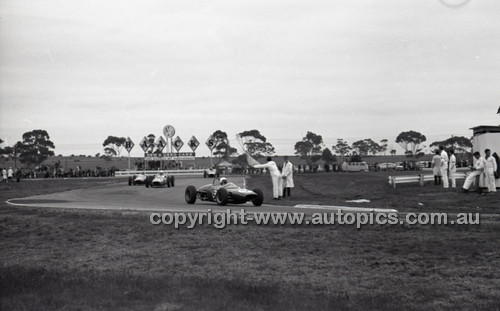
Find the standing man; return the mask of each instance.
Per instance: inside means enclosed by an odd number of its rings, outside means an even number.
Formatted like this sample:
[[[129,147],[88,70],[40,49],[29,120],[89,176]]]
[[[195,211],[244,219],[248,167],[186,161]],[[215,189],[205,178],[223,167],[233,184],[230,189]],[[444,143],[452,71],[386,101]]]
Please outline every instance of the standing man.
[[[484,167],[485,179],[485,184],[490,194],[494,194],[496,192],[495,177],[494,173],[496,172],[497,168],[496,160],[492,155],[491,157],[491,153],[490,149],[486,149],[485,152],[485,163]]]
[[[439,148],[441,152],[440,157],[441,155],[441,174],[443,182],[443,188],[447,188],[449,187],[448,174],[448,164],[449,160],[448,155],[444,147],[445,146],[440,145]]]
[[[13,178],[14,172],[12,168],[10,166],[7,172],[8,182],[13,182]]]
[[[271,176],[273,187],[273,200],[279,200],[281,199],[282,189],[283,189],[282,185],[282,181],[281,174],[276,164],[272,159],[271,157],[267,157],[267,162],[268,163],[255,165],[252,167],[257,168],[264,168],[269,170]]]
[[[283,198],[287,197],[286,196],[290,197],[291,195],[291,190],[294,186],[293,175],[293,164],[289,161],[289,157],[285,155],[282,173],[283,185]]]
[[[468,192],[469,189],[472,183],[475,181],[476,177],[482,174],[484,170],[484,158],[481,157],[479,152],[475,151],[473,155],[476,160],[475,165],[475,167],[471,167],[472,172],[468,174],[466,179],[465,179],[463,187],[460,191],[463,192]]]
[[[451,180],[451,186],[452,188],[456,188],[456,179],[455,175],[456,171],[456,158],[454,154],[454,150],[452,149],[448,152],[452,155],[450,155],[449,170],[449,176]]]
[[[437,186],[441,184],[441,171],[440,167],[441,159],[439,150],[437,150],[436,149],[435,154],[432,159],[431,165],[433,172],[435,184],[435,186]]]

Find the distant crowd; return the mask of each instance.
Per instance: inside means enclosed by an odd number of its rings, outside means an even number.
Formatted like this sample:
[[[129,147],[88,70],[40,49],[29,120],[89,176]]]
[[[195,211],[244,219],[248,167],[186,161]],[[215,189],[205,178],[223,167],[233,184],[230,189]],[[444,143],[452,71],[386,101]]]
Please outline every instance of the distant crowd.
[[[21,179],[48,178],[65,178],[88,177],[114,177],[116,169],[104,169],[100,167],[96,167],[95,169],[88,169],[84,170],[79,167],[73,169],[71,168],[66,170],[63,168],[55,168],[46,166],[42,166],[35,169],[4,168],[0,168],[0,172],[2,173],[2,182],[7,182],[15,180],[18,181]]]

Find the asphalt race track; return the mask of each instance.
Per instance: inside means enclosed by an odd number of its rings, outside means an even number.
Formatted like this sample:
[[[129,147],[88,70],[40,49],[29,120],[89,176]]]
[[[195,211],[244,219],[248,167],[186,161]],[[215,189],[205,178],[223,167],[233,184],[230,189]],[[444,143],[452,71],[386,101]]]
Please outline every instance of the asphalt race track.
[[[184,193],[187,186],[192,185],[199,187],[212,182],[212,179],[189,177],[176,177],[174,188],[147,188],[143,185],[129,186],[125,178],[122,183],[106,185],[100,188],[79,189],[50,194],[33,196],[25,198],[19,198],[8,200],[8,204],[20,206],[85,209],[152,211],[201,212],[207,212],[209,209],[214,212],[231,210],[236,211],[243,209],[248,212],[271,212],[275,213],[298,212],[310,213],[335,211],[340,209],[351,212],[371,211],[378,212],[395,212],[395,210],[386,210],[355,207],[313,206],[304,205],[299,207],[281,206],[265,204],[271,198],[265,198],[263,206],[255,207],[251,202],[244,204],[219,206],[212,202],[197,201],[194,205],[189,205],[185,202]],[[227,178],[231,182],[243,187],[243,176]]]

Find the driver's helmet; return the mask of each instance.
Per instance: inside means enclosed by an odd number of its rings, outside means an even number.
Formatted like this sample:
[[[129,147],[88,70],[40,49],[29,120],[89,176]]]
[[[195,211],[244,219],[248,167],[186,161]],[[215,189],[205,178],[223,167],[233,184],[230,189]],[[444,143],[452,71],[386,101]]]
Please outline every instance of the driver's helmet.
[[[223,178],[220,178],[220,184],[223,185],[227,184],[228,181],[227,180],[225,177],[221,177]]]

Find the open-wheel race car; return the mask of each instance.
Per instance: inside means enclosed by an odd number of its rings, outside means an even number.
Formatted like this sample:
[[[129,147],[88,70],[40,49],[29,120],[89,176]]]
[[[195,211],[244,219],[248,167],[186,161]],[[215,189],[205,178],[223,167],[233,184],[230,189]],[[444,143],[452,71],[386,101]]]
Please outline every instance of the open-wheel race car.
[[[146,188],[153,187],[174,187],[175,183],[175,177],[166,175],[162,172],[158,173],[160,174],[152,175],[140,174],[129,177],[128,183],[130,186],[135,185],[145,185]]]
[[[220,178],[215,178],[211,184],[204,185],[197,190],[195,186],[191,185],[186,188],[185,195],[185,199],[188,204],[194,204],[198,198],[203,201],[217,202],[217,204],[222,206],[228,204],[242,204],[248,202],[252,202],[254,206],[261,206],[264,200],[263,192],[259,189],[249,190],[244,187],[242,188],[231,182],[227,182],[227,178],[224,177]]]
[[[217,169],[214,167],[210,167],[204,170],[204,178],[211,177],[211,178],[218,177],[219,177],[219,173]]]

